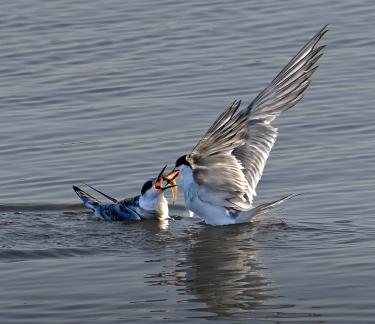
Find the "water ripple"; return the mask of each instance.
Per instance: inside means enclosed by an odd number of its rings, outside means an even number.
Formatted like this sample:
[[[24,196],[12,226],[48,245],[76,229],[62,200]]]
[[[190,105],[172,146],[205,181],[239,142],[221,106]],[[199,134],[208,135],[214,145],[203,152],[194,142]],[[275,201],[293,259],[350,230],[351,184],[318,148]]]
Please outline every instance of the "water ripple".
[[[372,248],[374,244],[373,199],[374,192],[373,127],[375,44],[372,33],[374,5],[371,1],[301,1],[215,1],[150,3],[146,1],[97,1],[31,2],[20,0],[0,3],[1,53],[0,184],[0,208],[1,318],[5,323],[142,322],[201,322],[208,319],[226,322],[237,320],[314,323],[320,322],[355,323],[374,321]],[[71,184],[86,181],[119,198],[138,194],[144,181],[157,173],[161,166],[188,152],[220,112],[236,97],[247,103],[259,92],[312,34],[326,23],[331,24],[325,42],[327,46],[318,71],[303,102],[276,120],[280,133],[258,188],[257,203],[271,200],[289,193],[301,193],[265,222],[255,226],[208,228],[195,219],[180,218],[184,213],[182,195],[171,211],[176,216],[166,227],[154,222],[119,224],[98,222],[82,208],[71,188]]]

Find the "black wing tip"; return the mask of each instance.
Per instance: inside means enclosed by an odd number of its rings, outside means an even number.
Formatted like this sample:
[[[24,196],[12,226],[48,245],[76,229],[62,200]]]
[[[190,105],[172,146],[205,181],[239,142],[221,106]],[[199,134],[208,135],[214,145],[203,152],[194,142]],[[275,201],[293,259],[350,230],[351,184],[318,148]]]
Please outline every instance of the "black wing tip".
[[[80,197],[82,195],[89,195],[86,192],[77,186],[75,185],[72,186],[72,187],[76,194]],[[94,198],[93,196],[92,198]]]
[[[327,47],[327,44],[322,44],[324,45],[320,45],[320,46],[315,48],[316,52],[317,53],[318,53],[323,50],[323,49]]]
[[[327,27],[328,27],[328,24],[327,24],[321,28],[310,40],[310,41],[306,43],[304,47],[297,53],[296,57],[307,48],[307,47],[312,45],[312,49],[315,49],[316,44],[318,43],[329,30]],[[319,51],[325,47],[327,45],[321,45]]]
[[[111,201],[115,203],[119,202],[118,201],[117,199],[112,197],[97,189],[90,185],[85,182],[82,182],[83,184],[100,194],[105,197]]]
[[[227,111],[231,111],[231,116],[233,116],[236,112],[240,106],[242,102],[242,100],[240,99],[235,99],[228,107],[226,110]]]
[[[85,202],[84,198],[90,199],[91,200],[97,203],[100,203],[100,201],[96,198],[90,194],[83,190],[77,186],[76,185],[72,185],[72,187],[75,192],[79,198]]]
[[[235,99],[231,105],[232,106],[239,106],[241,103],[241,99]]]
[[[82,199],[82,196],[85,196],[86,194],[82,189],[75,185],[72,185],[72,187],[74,191],[77,195],[78,197]]]
[[[325,33],[330,30],[328,28],[329,24],[328,23],[322,27],[320,31],[320,33]]]
[[[327,27],[328,27],[328,24],[326,24],[326,25],[322,27],[320,31],[312,38],[315,39],[315,45],[329,30]],[[323,48],[326,46],[324,45],[323,45],[324,47]]]

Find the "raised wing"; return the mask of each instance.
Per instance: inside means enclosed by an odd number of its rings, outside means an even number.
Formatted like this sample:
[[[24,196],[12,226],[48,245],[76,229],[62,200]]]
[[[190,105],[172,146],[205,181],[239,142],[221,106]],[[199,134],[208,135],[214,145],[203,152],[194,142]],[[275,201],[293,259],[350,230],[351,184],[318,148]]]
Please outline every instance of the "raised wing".
[[[213,203],[222,205],[226,207],[241,210],[250,207],[248,193],[250,189],[248,182],[243,171],[244,169],[240,161],[233,154],[233,150],[245,144],[248,120],[246,112],[237,112],[242,101],[235,100],[219,117],[210,128],[193,150],[189,157],[192,165],[194,179],[201,187],[200,197],[204,198],[208,201]]]
[[[282,112],[292,107],[302,99],[304,93],[310,82],[311,77],[317,68],[316,63],[322,55],[321,51],[325,46],[315,47],[319,41],[327,31],[325,26],[310,40],[282,70],[268,86],[259,94],[245,110],[238,110],[241,102],[236,100],[223,112],[206,133],[193,150],[190,156],[195,181],[200,185],[200,196],[203,200],[226,207],[235,211],[242,211],[251,207],[256,187],[263,172],[266,161],[277,137],[277,129],[269,123]]]
[[[324,36],[327,31],[327,26],[324,26],[295,56],[281,71],[265,89],[259,93],[257,97],[251,102],[247,109],[253,118],[264,118],[268,120],[272,119],[282,112],[294,106],[303,98],[304,92],[310,83],[311,77],[318,67],[316,63],[323,54],[321,50],[326,46],[324,45],[317,47],[316,46],[320,39]]]
[[[249,122],[244,144],[234,149],[232,153],[235,158],[240,161],[243,168],[242,171],[244,174],[249,186],[248,196],[249,204],[252,204],[253,199],[256,194],[256,187],[261,177],[268,157],[277,137],[277,128],[261,120],[250,120]]]

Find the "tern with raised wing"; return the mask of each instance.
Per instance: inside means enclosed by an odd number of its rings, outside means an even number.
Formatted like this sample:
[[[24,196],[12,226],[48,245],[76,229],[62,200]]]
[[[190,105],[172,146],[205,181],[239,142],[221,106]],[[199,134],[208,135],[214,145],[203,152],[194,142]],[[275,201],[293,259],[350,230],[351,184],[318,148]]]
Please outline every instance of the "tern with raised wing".
[[[241,101],[237,99],[221,114],[194,148],[190,154],[184,155],[177,159],[175,167],[166,177],[172,179],[181,174],[183,179],[184,198],[187,209],[203,219],[207,224],[216,225],[222,225],[246,222],[250,221],[258,211],[253,205],[256,187],[262,175],[267,159],[274,144],[278,133],[276,128],[271,123],[279,114],[295,106],[302,98],[317,67],[317,63],[322,54],[322,50],[325,46],[318,46],[318,43],[327,31],[326,25],[308,42],[302,48],[263,91],[244,109],[240,109]],[[277,201],[261,205],[262,210],[273,207],[289,197],[285,197]]]

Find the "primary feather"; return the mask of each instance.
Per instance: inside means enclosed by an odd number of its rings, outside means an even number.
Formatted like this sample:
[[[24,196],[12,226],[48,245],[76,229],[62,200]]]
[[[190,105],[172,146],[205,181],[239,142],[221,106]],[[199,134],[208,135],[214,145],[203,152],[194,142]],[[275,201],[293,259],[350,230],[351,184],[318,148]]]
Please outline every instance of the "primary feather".
[[[259,93],[246,109],[239,110],[242,101],[236,100],[221,114],[194,148],[188,159],[192,169],[194,181],[198,184],[197,195],[201,201],[226,208],[229,213],[238,213],[250,209],[256,192],[256,187],[263,173],[264,167],[277,136],[277,128],[271,125],[272,120],[278,115],[296,105],[302,98],[317,67],[316,63],[322,55],[321,51],[325,46],[315,47],[319,41],[327,31],[326,25],[313,37],[281,71],[265,89]]]

